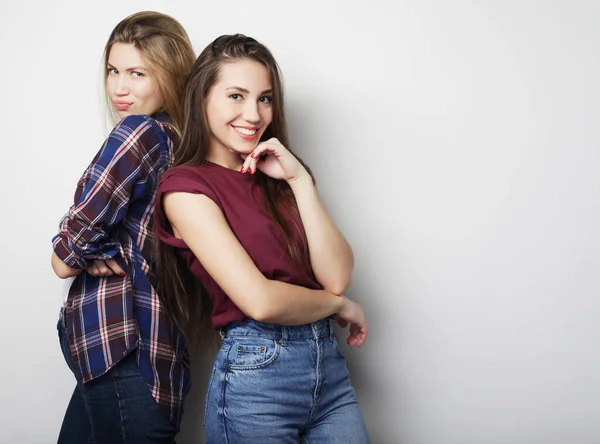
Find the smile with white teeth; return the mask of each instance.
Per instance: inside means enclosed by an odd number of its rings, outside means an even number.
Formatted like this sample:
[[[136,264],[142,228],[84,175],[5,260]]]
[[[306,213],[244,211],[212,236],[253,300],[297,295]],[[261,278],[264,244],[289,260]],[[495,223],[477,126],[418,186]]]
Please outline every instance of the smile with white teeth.
[[[246,135],[252,135],[256,134],[257,130],[258,129],[249,129],[238,127],[234,127],[235,131],[241,134]]]

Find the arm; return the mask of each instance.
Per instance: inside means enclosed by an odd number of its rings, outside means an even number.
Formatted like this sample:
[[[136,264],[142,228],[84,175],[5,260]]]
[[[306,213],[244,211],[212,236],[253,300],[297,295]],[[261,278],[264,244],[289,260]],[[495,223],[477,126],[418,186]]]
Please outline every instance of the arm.
[[[350,285],[354,263],[353,252],[349,244],[330,217],[322,204],[310,175],[306,173],[289,183],[295,197],[307,238],[312,269],[318,282],[327,290],[336,294],[343,294]]]
[[[115,274],[125,277],[127,275],[114,259],[107,259],[105,260],[94,260],[92,264],[86,268],[86,272],[94,276],[111,276]],[[59,278],[64,279],[79,275],[83,270],[70,267],[67,265],[53,252],[52,254],[51,263],[53,269],[55,273]]]
[[[313,271],[318,282],[327,290],[335,294],[342,294],[350,284],[354,262],[353,253],[349,244],[328,215],[319,198],[311,176],[297,159],[276,138],[272,138],[267,141],[261,142],[249,156],[245,156],[242,172],[247,171],[251,174],[258,169],[270,177],[286,181],[290,186],[295,197],[300,215],[307,237],[310,259]]]
[[[218,206],[206,195],[181,192],[169,192],[163,198],[163,205],[165,213],[173,228],[174,234],[185,242],[218,285],[246,315],[258,321],[294,325],[307,324],[341,311],[352,301],[323,290],[313,290],[303,287],[267,279],[260,271],[235,236]]]
[[[60,230],[53,240],[52,266],[57,275],[62,278],[77,275],[83,270],[93,265],[95,260],[106,260],[116,257],[120,251],[120,245],[109,237],[111,230],[124,219],[128,209],[134,185],[147,176],[159,157],[161,143],[152,123],[143,116],[128,116],[112,132],[84,174],[75,196],[75,202],[60,224]]]
[[[70,267],[63,262],[57,255],[54,251],[51,258],[51,264],[53,269],[55,273],[59,278],[64,279],[76,276],[80,274],[83,270]]]

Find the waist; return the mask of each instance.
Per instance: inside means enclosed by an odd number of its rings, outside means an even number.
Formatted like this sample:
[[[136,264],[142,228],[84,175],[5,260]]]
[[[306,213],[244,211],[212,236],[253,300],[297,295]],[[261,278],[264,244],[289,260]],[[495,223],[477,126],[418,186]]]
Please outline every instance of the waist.
[[[278,324],[264,323],[250,319],[240,322],[234,322],[220,329],[222,337],[257,337],[287,341],[313,339],[332,337],[334,333],[332,322],[328,317],[312,323],[296,326],[287,326]]]

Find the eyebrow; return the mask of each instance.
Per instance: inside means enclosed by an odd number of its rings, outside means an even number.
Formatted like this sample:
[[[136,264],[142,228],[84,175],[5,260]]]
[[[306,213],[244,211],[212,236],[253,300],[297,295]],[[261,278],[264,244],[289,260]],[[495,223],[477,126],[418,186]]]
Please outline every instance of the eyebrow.
[[[127,71],[132,72],[130,71],[148,70],[148,68],[141,66],[135,66],[133,67],[128,68],[124,71]],[[107,63],[107,67],[110,68],[115,68],[116,70],[115,66],[109,63]]]
[[[251,93],[246,89],[241,87],[235,86],[225,89],[228,90],[233,89],[238,90],[246,94],[247,94]],[[261,95],[267,94],[271,94],[273,91],[272,89],[268,89],[263,91],[262,91]]]

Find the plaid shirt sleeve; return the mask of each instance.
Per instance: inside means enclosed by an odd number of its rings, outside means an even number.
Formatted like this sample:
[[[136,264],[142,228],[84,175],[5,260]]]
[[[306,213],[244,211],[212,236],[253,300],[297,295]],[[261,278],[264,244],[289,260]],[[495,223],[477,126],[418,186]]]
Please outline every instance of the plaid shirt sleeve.
[[[111,238],[111,230],[124,219],[133,197],[132,193],[136,184],[147,179],[160,153],[160,138],[152,119],[141,115],[133,115],[125,118],[115,127],[79,181],[75,195],[74,204],[59,225],[59,232],[53,239],[53,248],[58,257],[68,266],[78,269],[86,269],[93,260],[113,258],[119,254],[120,245]]]

